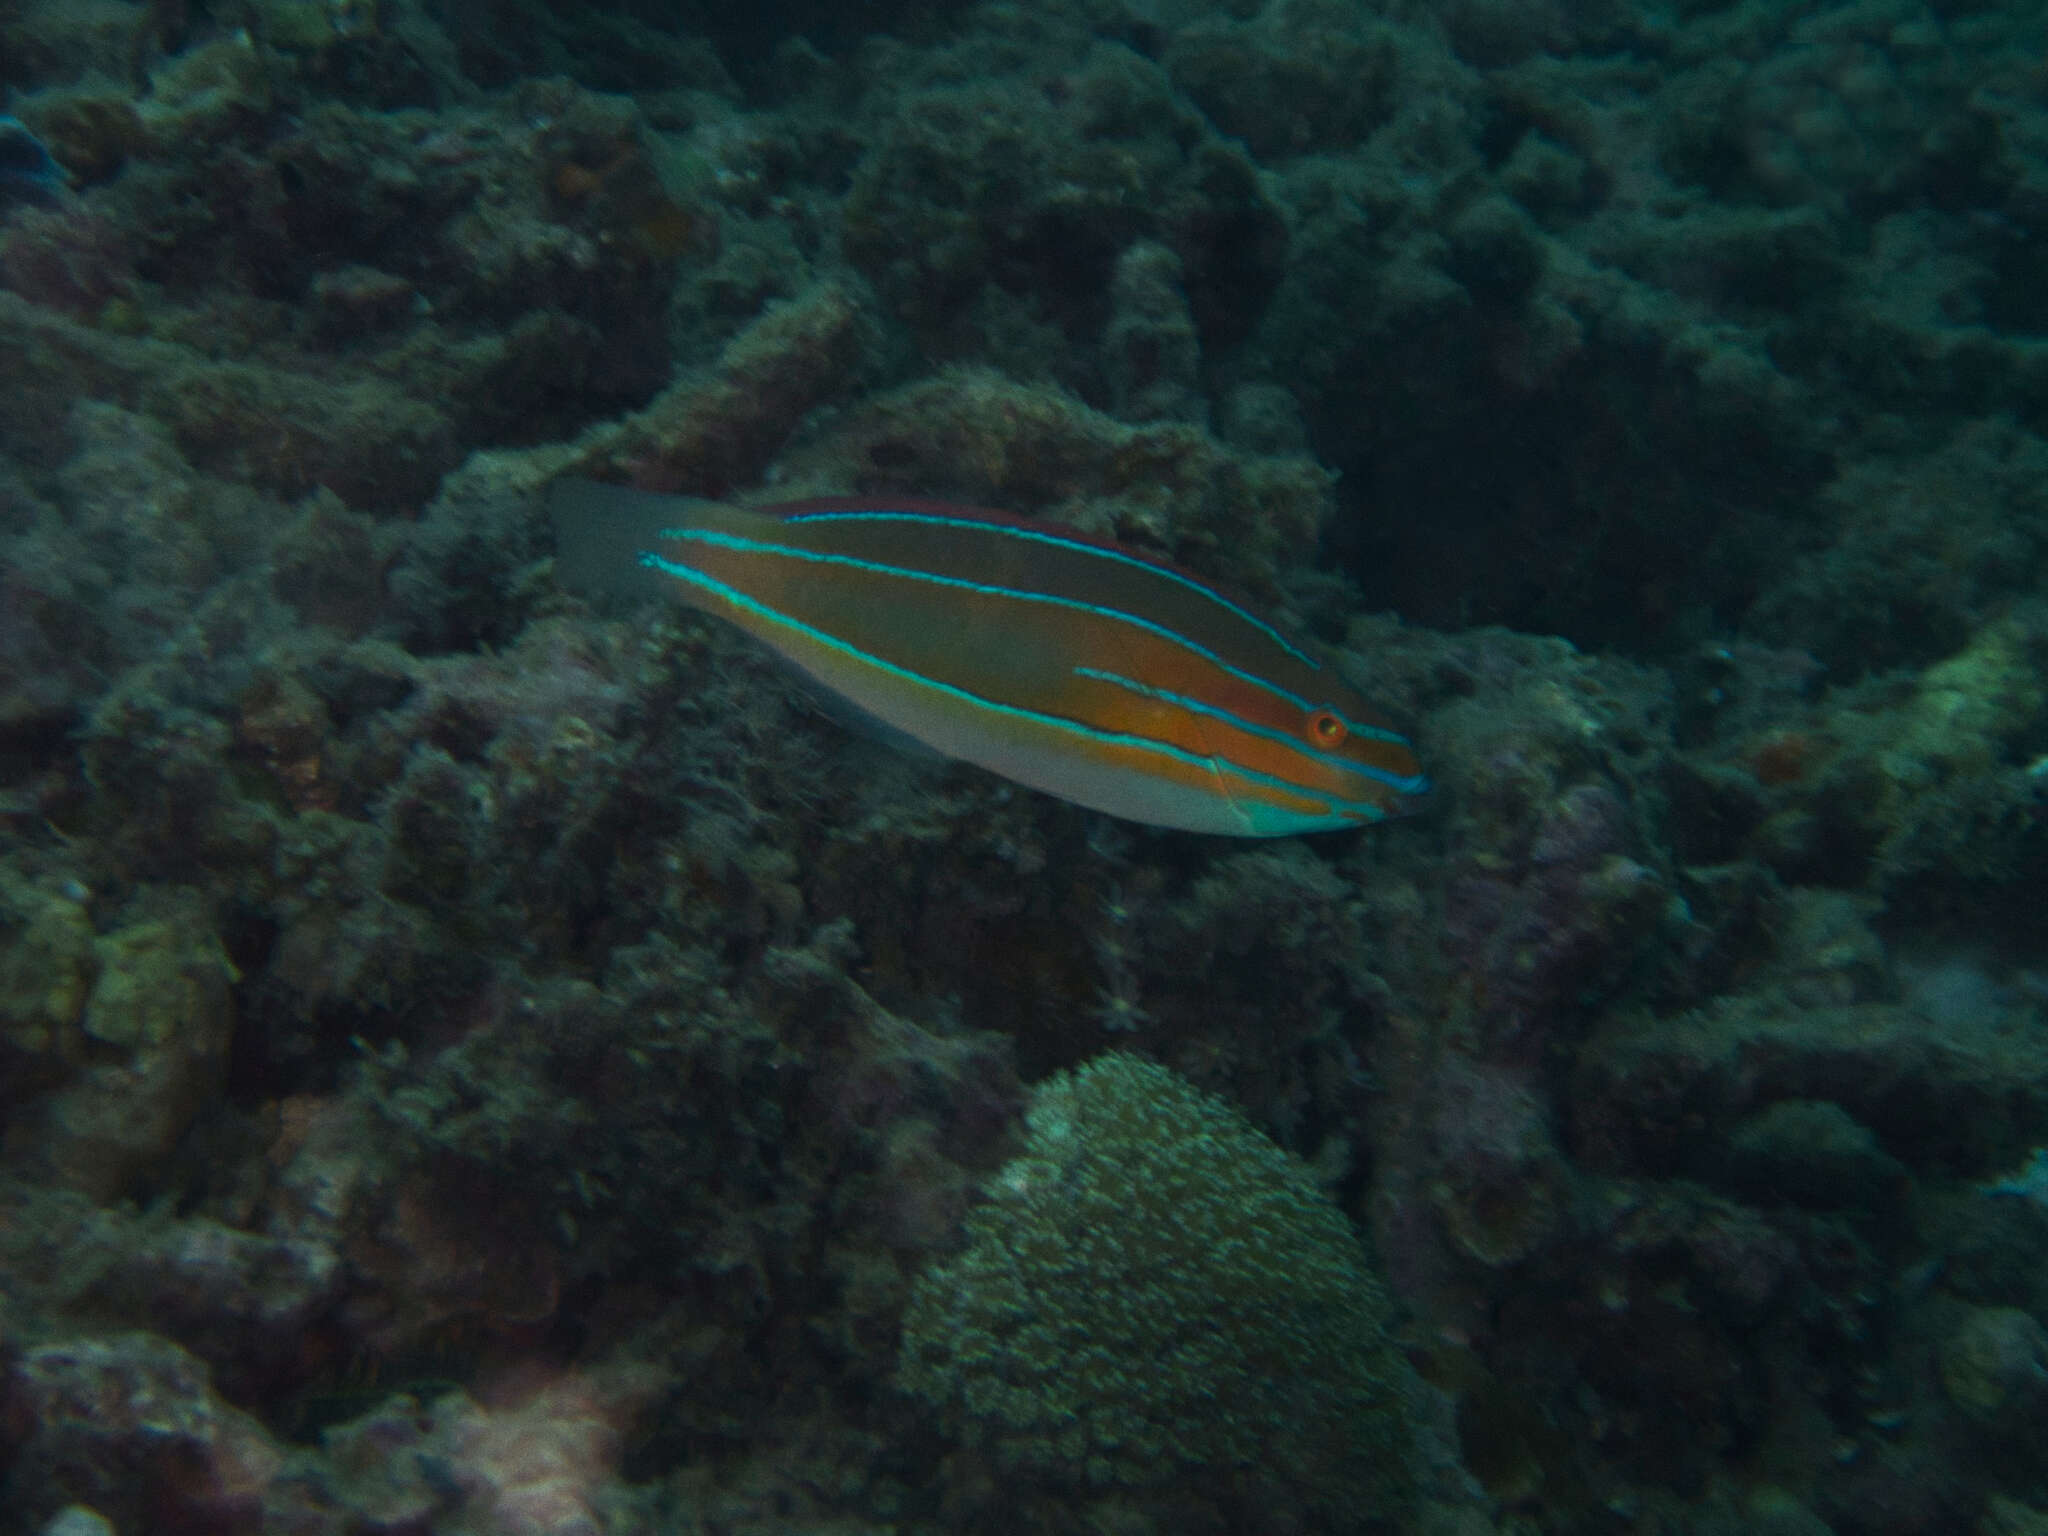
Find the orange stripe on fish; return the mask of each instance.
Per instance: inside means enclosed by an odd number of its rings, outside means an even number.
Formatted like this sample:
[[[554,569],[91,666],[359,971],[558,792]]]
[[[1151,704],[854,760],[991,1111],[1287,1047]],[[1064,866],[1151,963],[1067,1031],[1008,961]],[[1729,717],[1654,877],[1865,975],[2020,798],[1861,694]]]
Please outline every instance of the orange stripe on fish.
[[[661,576],[682,599],[733,622],[869,714],[941,751],[1076,803],[1139,822],[1224,835],[1273,836],[1353,826],[1405,812],[1428,787],[1409,742],[1377,715],[1313,648],[1177,566],[1116,544],[1002,513],[917,500],[818,499],[759,511],[567,479],[552,489],[561,567],[606,585],[600,569],[633,544],[640,571]]]

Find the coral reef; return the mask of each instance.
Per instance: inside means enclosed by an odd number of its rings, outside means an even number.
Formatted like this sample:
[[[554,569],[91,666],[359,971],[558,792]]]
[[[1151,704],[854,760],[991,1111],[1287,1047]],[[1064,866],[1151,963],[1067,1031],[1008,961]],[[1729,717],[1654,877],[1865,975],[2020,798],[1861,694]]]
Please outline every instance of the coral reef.
[[[6,1485],[11,1511],[26,1521],[53,1516],[68,1505],[85,1504],[118,1530],[162,1518],[197,1528],[234,1532],[260,1530],[263,1495],[282,1468],[282,1453],[254,1419],[218,1398],[202,1365],[172,1343],[143,1333],[116,1333],[109,1336],[35,1345],[12,1364],[6,1384],[8,1408],[32,1427],[12,1459]]]
[[[519,0],[0,1],[0,1536],[118,1532],[1299,1532],[2019,1536],[2048,1527],[2040,1384],[2048,1364],[2048,446],[2048,86],[2029,8],[1958,3],[1171,0],[576,7]],[[559,563],[543,492],[562,473],[763,505],[822,493],[941,497],[1053,520],[1172,559],[1301,628],[1416,741],[1436,789],[1424,815],[1365,833],[1250,846],[1136,828],[854,735],[735,634]]]
[[[903,1387],[933,1402],[1007,1469],[1085,1486],[1151,1488],[1211,1483],[1230,1488],[1256,1529],[1287,1506],[1324,1529],[1398,1529],[1413,1496],[1419,1391],[1386,1334],[1386,1301],[1339,1212],[1314,1188],[1309,1174],[1224,1106],[1152,1063],[1114,1052],[1040,1085],[1031,1097],[1023,1153],[997,1171],[969,1222],[967,1251],[921,1278],[904,1319]]]
[[[197,902],[187,893],[166,892],[161,913],[129,923],[95,939],[82,967],[92,979],[72,1020],[68,991],[75,983],[55,979],[42,998],[41,1056],[70,1057],[63,1082],[8,1128],[12,1153],[34,1176],[105,1199],[124,1193],[138,1173],[160,1162],[221,1087],[234,1025],[231,987],[237,976]],[[42,929],[42,962],[50,963],[50,915],[40,913],[25,936],[31,946]]]
[[[63,172],[42,143],[17,117],[0,117],[0,207],[22,202],[46,205],[57,202],[66,184]]]

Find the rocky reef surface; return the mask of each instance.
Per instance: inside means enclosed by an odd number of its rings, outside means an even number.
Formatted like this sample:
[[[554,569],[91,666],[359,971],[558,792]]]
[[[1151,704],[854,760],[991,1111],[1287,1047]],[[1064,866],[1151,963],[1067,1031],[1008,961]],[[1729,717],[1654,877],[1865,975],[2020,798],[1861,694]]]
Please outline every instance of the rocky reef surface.
[[[536,0],[0,0],[0,1534],[798,1533],[2037,1536],[2048,1529],[2048,90],[2037,14],[1962,0],[1690,0],[1680,5],[1291,0],[580,6]],[[1438,788],[1423,816],[1361,833],[1253,845],[1139,829],[848,733],[745,639],[684,609],[595,605],[561,588],[541,490],[565,471],[697,495],[924,494],[1049,518],[1169,556],[1301,624],[1415,738]]]

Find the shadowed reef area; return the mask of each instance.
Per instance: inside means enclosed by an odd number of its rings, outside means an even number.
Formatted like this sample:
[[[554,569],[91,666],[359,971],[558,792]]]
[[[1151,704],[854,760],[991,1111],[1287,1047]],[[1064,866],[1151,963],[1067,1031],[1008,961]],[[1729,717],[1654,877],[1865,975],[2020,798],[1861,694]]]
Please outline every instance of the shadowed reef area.
[[[1971,0],[1080,0],[762,5],[514,0],[0,0],[0,1536],[2045,1536],[2048,1512],[2048,84],[2039,5]],[[746,636],[681,604],[595,600],[558,578],[546,488],[564,475],[723,501],[924,497],[1044,520],[1161,560],[1302,632],[1411,741],[1434,788],[1415,815],[1356,831],[1256,842],[1139,827],[862,734]]]

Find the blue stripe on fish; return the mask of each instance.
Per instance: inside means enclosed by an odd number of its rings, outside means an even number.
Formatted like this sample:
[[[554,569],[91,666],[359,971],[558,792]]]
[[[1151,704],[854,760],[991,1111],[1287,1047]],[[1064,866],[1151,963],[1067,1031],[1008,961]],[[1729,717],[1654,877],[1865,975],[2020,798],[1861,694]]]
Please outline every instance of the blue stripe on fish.
[[[1430,787],[1426,776],[1399,776],[1371,766],[1306,747],[1298,737],[1266,727],[1182,693],[1156,688],[1114,673],[1090,667],[1074,667],[1076,674],[1113,684],[1140,695],[1176,705],[1197,714],[1213,718],[1246,733],[1278,742],[1339,771],[1363,773],[1404,794],[1421,794]],[[1406,747],[1407,739],[1396,733],[1346,723],[1352,731]]]
[[[1046,726],[1088,741],[1146,752],[1221,774],[1216,757],[1192,753],[1148,737],[1104,731],[1061,716],[1008,705],[899,666],[792,617],[688,565],[649,552],[639,557],[642,565],[709,593],[738,609],[803,635],[806,639],[901,680],[966,702],[986,711]],[[1227,763],[1229,775],[1324,805],[1330,814],[1377,821],[1384,813],[1374,806],[1366,810],[1288,780]],[[772,546],[761,546],[771,553],[790,553]],[[679,537],[674,533],[663,533],[662,538]]]
[[[1313,646],[1151,555],[999,512],[910,499],[832,498],[756,510],[565,480],[548,492],[557,532],[557,574],[567,585],[624,592],[623,570],[734,622],[867,714],[943,753],[983,765],[1020,783],[1138,822],[1211,834],[1260,837],[1337,829],[1413,810],[1425,780],[1412,748]]]
[[[1211,602],[1260,631],[1282,649],[1313,670],[1321,671],[1322,661],[1298,647],[1272,625],[1205,584],[1162,563],[1113,549],[1093,540],[983,519],[952,518],[937,514],[890,510],[799,512],[786,518],[792,524],[831,522],[894,522],[967,529],[980,533],[996,532],[1006,537],[1068,549],[1147,572],[1173,582]]]
[[[696,542],[750,554],[761,554],[853,569],[1024,602],[1067,608],[1126,623],[1172,642],[1240,680],[1268,692],[1305,711],[1315,708],[1311,701],[1259,675],[1231,665],[1210,650],[1170,628],[1124,610],[1032,590],[976,582],[901,566],[755,540],[714,530],[681,528],[661,530],[659,538]],[[1198,584],[1144,561],[1129,561],[1149,571],[1174,578],[1206,596],[1214,596]],[[1127,561],[1083,542],[1066,546]],[[852,517],[866,514],[832,514],[789,521],[816,521],[826,517]],[[997,525],[1001,530],[1038,538],[1027,530],[1013,530]],[[1376,733],[1398,743],[1404,739],[1388,733]],[[1243,612],[1219,598],[1234,614]],[[659,557],[643,556],[643,565]],[[918,518],[925,522],[943,522],[935,518]],[[1047,543],[1065,543],[1048,537]],[[1288,645],[1290,654],[1302,654]]]

